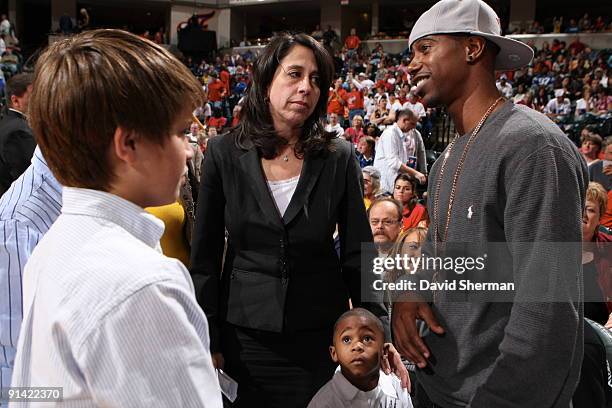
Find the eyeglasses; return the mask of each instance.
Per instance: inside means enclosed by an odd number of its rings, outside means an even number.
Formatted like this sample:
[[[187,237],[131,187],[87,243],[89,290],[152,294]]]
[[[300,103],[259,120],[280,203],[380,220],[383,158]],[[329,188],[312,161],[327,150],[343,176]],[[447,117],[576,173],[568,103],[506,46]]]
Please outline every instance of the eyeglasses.
[[[381,220],[377,219],[370,219],[370,221],[369,221],[371,226],[376,226],[381,223],[385,227],[389,227],[394,225],[398,223],[400,221],[398,220],[393,220],[385,219]]]

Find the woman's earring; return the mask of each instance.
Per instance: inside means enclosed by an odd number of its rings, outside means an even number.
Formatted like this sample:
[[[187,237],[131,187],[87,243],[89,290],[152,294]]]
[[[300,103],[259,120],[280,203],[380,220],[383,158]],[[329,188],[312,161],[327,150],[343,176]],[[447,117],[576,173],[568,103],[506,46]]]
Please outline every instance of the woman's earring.
[[[473,61],[473,56],[469,55],[468,54],[467,59],[470,63],[471,62]]]

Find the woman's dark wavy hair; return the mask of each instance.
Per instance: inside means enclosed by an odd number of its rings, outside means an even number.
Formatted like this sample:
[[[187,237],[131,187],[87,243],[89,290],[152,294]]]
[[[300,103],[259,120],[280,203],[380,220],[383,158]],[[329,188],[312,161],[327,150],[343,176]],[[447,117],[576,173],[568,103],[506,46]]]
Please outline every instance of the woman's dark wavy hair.
[[[406,181],[407,182],[412,186],[413,196],[409,201],[407,204],[407,206],[411,212],[413,210],[418,202],[418,198],[416,181],[412,178],[406,174],[402,173],[401,173],[399,174],[398,174],[394,181],[394,190],[395,188],[395,184],[396,184],[398,180]],[[402,205],[403,207],[403,202]]]
[[[237,133],[236,144],[243,149],[249,149],[251,142],[265,159],[270,159],[276,157],[281,146],[286,145],[287,141],[278,135],[274,129],[273,122],[269,109],[267,93],[280,62],[296,44],[304,46],[313,51],[318,69],[320,96],[313,112],[304,124],[302,134],[295,146],[295,155],[301,158],[305,155],[318,155],[332,148],[331,141],[335,136],[335,132],[325,132],[323,119],[327,109],[327,93],[334,75],[334,66],[332,58],[322,45],[310,36],[302,33],[283,33],[274,37],[256,60],[253,66],[253,77],[248,89],[241,113],[241,123],[233,130]]]

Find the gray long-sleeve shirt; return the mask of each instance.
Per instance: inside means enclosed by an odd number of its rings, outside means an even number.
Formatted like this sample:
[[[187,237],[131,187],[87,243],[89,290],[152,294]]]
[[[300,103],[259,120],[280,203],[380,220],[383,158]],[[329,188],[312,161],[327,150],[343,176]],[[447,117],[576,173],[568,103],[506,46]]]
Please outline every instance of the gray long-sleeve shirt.
[[[419,370],[418,377],[432,400],[443,407],[501,408],[512,407],[568,407],[578,379],[583,350],[581,270],[580,250],[578,244],[554,251],[554,242],[581,242],[581,215],[588,179],[586,166],[575,147],[547,117],[526,107],[507,102],[499,110],[493,113],[485,123],[468,153],[459,180],[447,237],[448,242],[467,242],[487,246],[486,242],[517,243],[534,243],[506,247],[507,265],[488,264],[486,274],[493,274],[515,284],[514,296],[528,302],[480,302],[473,292],[437,292],[432,309],[447,333],[442,336],[427,332],[423,338],[433,354],[428,370]],[[432,220],[424,251],[431,251],[435,223],[445,224],[453,174],[469,135],[458,138],[448,160],[440,189],[440,216]],[[428,213],[434,218],[434,201],[442,158],[432,168],[429,186]]]

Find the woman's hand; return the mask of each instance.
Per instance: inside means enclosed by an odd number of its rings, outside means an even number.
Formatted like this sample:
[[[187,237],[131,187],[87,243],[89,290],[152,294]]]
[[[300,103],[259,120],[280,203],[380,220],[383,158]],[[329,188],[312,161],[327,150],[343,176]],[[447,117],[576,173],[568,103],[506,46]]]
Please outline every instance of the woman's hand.
[[[411,383],[408,371],[402,361],[401,356],[395,348],[392,343],[384,343],[384,353],[381,367],[384,372],[388,375],[392,372],[400,378],[402,387],[407,389],[409,393],[411,390]]]

